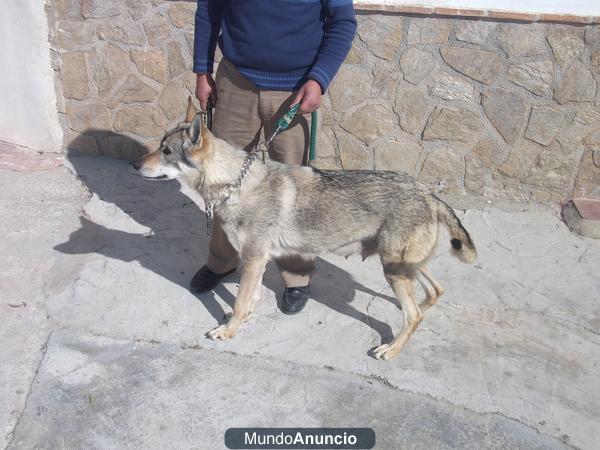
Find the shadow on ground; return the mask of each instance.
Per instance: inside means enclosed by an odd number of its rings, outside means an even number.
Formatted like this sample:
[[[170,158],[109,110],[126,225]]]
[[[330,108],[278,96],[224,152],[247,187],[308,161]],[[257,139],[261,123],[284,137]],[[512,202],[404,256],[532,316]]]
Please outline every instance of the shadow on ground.
[[[106,158],[88,157],[71,150],[67,156],[72,168],[85,187],[101,201],[95,203],[102,211],[90,210],[90,202],[80,216],[81,227],[71,235],[68,241],[58,245],[55,249],[65,254],[82,254],[95,253],[126,262],[137,261],[141,266],[186,289],[193,274],[205,261],[208,245],[205,214],[190,197],[181,192],[182,185],[176,180],[150,180],[140,177],[128,162]],[[317,259],[317,274],[311,286],[311,298],[340,313],[366,324],[379,334],[382,342],[389,342],[394,336],[389,325],[357,310],[351,305],[357,289],[373,297],[380,297],[397,305],[395,298],[383,295],[355,281],[350,274],[321,258]],[[232,307],[235,299],[234,295],[224,286],[219,286],[214,292],[196,295],[219,324],[224,321],[225,312],[217,300],[216,295]],[[94,136],[122,143],[126,149],[138,149],[129,155],[137,154],[144,146],[125,136],[93,129]],[[277,299],[279,304],[283,286],[275,265],[270,263],[263,281],[264,286],[278,294]],[[69,148],[83,148],[76,139]],[[106,223],[96,223],[95,211]],[[131,219],[138,224],[137,229],[132,233]],[[231,279],[239,283],[239,271]]]

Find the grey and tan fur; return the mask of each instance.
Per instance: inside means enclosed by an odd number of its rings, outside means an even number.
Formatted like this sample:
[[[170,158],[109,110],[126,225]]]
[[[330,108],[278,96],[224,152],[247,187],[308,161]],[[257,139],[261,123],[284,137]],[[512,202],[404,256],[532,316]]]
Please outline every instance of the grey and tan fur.
[[[241,255],[241,280],[232,315],[227,322],[208,333],[210,338],[226,340],[234,336],[242,322],[247,320],[259,296],[265,267],[270,258],[291,255],[313,256],[323,252],[334,252],[346,255],[358,252],[365,258],[373,254],[379,254],[385,276],[399,301],[404,317],[403,331],[389,343],[375,348],[374,355],[380,359],[389,359],[397,355],[421,322],[424,312],[436,303],[443,290],[428,271],[425,265],[436,244],[440,224],[446,226],[451,236],[452,253],[465,263],[472,263],[476,257],[476,250],[469,235],[451,208],[405,173],[365,171],[321,171],[306,167],[294,167],[271,161],[254,163],[241,186],[225,199],[225,193],[238,176],[246,153],[215,137],[205,128],[190,99],[186,122],[165,136],[158,150],[135,163],[139,171],[144,177],[181,177],[207,201],[216,203],[215,210],[231,243]],[[424,288],[426,299],[418,304],[413,293],[413,282],[416,278]]]

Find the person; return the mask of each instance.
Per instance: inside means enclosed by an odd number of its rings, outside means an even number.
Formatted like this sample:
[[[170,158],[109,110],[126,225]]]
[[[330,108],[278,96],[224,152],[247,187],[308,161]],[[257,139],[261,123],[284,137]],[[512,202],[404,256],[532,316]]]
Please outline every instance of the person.
[[[212,133],[232,145],[249,150],[259,143],[261,128],[268,137],[274,130],[274,123],[293,105],[300,103],[299,111],[287,130],[277,135],[268,148],[270,158],[287,164],[308,165],[309,131],[309,114],[320,106],[322,94],[326,91],[351,47],[356,29],[356,21],[352,0],[198,0],[195,21],[195,33],[193,70],[197,75],[196,94],[202,110],[206,110],[209,101],[215,106]],[[191,289],[196,292],[206,292],[214,289],[224,277],[236,270],[239,258],[219,224],[217,216],[210,236],[208,261],[194,276],[191,282]],[[288,315],[300,312],[308,300],[310,279],[315,262],[298,257],[276,260],[285,285],[281,310]],[[215,53],[218,44],[223,56],[218,68],[215,81],[212,76]]]

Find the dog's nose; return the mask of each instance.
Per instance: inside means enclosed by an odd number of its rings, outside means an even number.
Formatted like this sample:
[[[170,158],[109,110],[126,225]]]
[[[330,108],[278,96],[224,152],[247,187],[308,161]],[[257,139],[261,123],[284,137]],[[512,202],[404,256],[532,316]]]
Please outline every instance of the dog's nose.
[[[141,162],[138,160],[137,161],[133,161],[132,164],[135,170],[139,170],[141,166]]]

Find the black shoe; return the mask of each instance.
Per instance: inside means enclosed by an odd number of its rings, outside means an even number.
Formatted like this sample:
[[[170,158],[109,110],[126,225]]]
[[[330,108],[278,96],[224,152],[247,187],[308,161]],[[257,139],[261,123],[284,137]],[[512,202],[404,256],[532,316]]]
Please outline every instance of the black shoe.
[[[283,300],[281,305],[281,309],[283,313],[290,315],[296,314],[302,311],[308,300],[310,291],[308,285],[306,286],[285,288],[283,296]]]
[[[237,269],[235,268],[225,273],[219,274],[215,273],[212,271],[205,265],[194,275],[190,283],[190,288],[192,292],[198,293],[202,293],[206,292],[211,291],[216,287],[223,278],[232,273]]]

